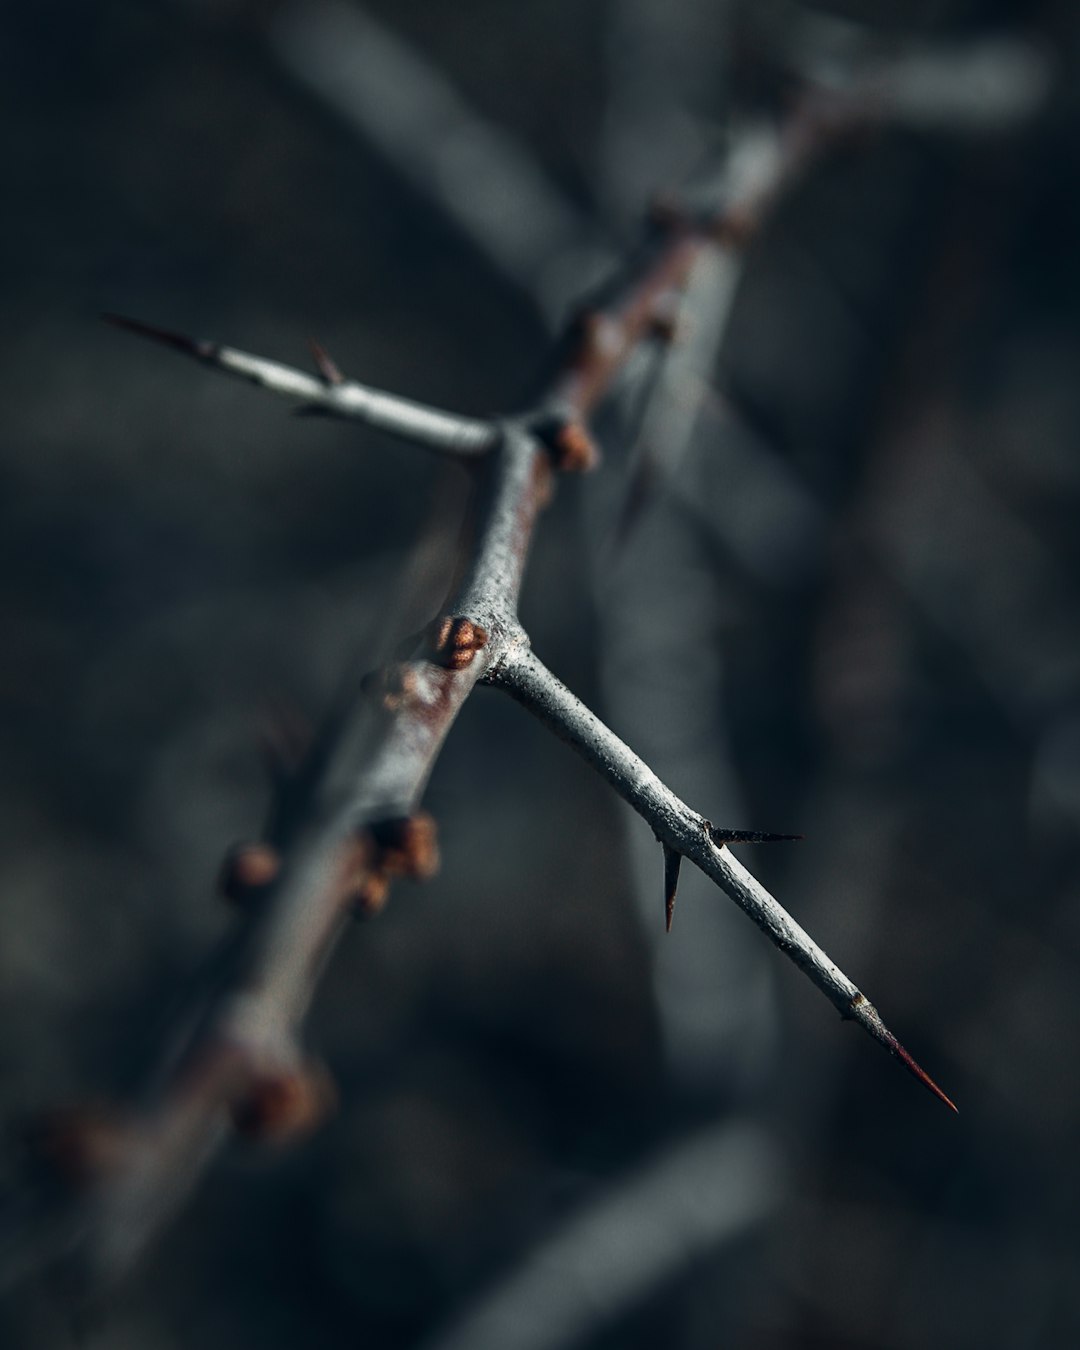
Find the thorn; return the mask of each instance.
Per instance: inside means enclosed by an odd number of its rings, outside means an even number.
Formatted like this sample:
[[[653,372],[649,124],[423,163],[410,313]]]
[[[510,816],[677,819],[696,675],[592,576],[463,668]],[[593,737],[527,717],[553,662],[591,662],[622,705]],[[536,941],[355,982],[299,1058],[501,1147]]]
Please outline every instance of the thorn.
[[[682,859],[681,855],[674,850],[663,845],[664,865],[665,908],[666,931],[670,933],[672,926],[678,882]]]
[[[721,845],[729,843],[761,843],[799,841],[806,837],[801,834],[782,834],[758,831],[738,830],[716,827],[706,823],[706,829],[713,842]]]
[[[198,339],[161,328],[121,315],[106,312],[101,315],[102,319],[111,325],[147,338],[173,348],[191,356],[200,361],[213,361],[220,351],[220,345],[206,339]]]
[[[847,1015],[853,1018],[877,1040],[889,1050],[921,1084],[958,1115],[958,1109],[952,1101],[916,1061],[885,1025],[876,1009],[863,994],[859,993],[851,1000]]]
[[[309,338],[309,344],[319,376],[327,386],[332,387],[345,383],[345,378],[341,371],[324,347],[315,338]]]

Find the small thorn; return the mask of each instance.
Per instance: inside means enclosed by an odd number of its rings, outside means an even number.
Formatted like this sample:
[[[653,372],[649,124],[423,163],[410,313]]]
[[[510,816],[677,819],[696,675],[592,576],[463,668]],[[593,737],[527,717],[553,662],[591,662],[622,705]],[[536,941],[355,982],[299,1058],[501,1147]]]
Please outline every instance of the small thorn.
[[[214,360],[220,350],[220,345],[205,339],[198,339],[161,328],[124,316],[112,313],[102,313],[101,318],[111,325],[147,338],[180,351],[202,361]]]
[[[330,356],[326,349],[315,338],[309,338],[309,346],[312,353],[318,374],[327,386],[333,387],[345,383],[345,378],[340,369]]]
[[[848,1015],[858,1021],[869,1033],[889,1050],[921,1084],[958,1115],[958,1109],[955,1104],[917,1062],[885,1025],[875,1007],[860,993],[855,996],[849,1006]]]
[[[665,845],[663,848],[664,860],[665,910],[666,931],[670,933],[672,926],[676,898],[676,894],[682,859],[680,854]]]

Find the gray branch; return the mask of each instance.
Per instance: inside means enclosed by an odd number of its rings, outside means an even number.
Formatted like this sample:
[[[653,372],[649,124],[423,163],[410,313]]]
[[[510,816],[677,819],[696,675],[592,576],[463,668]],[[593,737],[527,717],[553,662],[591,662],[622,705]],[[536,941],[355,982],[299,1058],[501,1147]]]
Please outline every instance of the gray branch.
[[[718,219],[678,218],[655,224],[646,245],[568,332],[528,413],[500,423],[469,421],[353,385],[316,349],[317,377],[241,352],[126,320],[120,323],[209,365],[325,411],[352,417],[443,452],[477,456],[475,530],[456,591],[403,660],[388,665],[337,709],[310,753],[285,783],[263,840],[235,852],[225,870],[225,891],[240,907],[239,923],[220,948],[177,1037],[138,1106],[111,1115],[88,1111],[59,1113],[42,1127],[39,1147],[64,1186],[47,1187],[40,1223],[16,1210],[28,1245],[43,1256],[72,1255],[93,1286],[122,1274],[175,1212],[233,1130],[270,1143],[295,1139],[318,1122],[330,1102],[326,1074],[301,1049],[301,1026],[322,972],[350,916],[377,914],[395,877],[427,878],[438,867],[433,822],[417,808],[448,731],[475,685],[484,678],[505,688],[582,754],[649,823],[667,851],[689,859],[724,890],[840,1009],[895,1054],[932,1092],[947,1100],[893,1037],[856,986],[723,846],[739,834],[717,829],[683,802],[533,656],[518,619],[518,596],[536,521],[549,498],[553,472],[592,468],[597,453],[584,426],[642,343],[650,341],[705,250],[732,226],[742,230],[778,184],[778,174]]]
[[[652,828],[661,845],[694,863],[725,892],[838,1009],[843,1017],[853,1019],[894,1054],[928,1088],[955,1110],[954,1106],[889,1032],[871,1002],[745,867],[740,864],[718,838],[732,837],[732,832],[717,829],[670,790],[639,756],[558,680],[522,641],[508,647],[505,656],[489,670],[487,680],[505,690],[580,754]]]
[[[483,454],[492,448],[499,432],[491,422],[448,413],[344,378],[322,348],[312,343],[319,374],[314,376],[296,368],[205,339],[193,338],[122,316],[105,314],[106,321],[180,351],[204,364],[298,402],[302,412],[354,420],[439,453],[461,457]]]

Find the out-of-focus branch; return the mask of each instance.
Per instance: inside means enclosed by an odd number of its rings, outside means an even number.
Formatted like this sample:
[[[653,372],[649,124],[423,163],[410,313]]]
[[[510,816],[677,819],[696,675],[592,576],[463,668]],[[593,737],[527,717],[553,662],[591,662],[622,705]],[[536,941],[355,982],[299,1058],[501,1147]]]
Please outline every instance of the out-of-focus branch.
[[[432,200],[520,291],[536,301],[548,323],[557,319],[567,299],[611,260],[610,251],[601,244],[593,227],[510,134],[483,118],[431,62],[359,5],[330,0],[308,3],[286,4],[268,31],[272,49],[286,70],[390,162],[424,197]]]
[[[571,1217],[450,1326],[425,1343],[425,1350],[554,1350],[584,1342],[586,1337],[645,1301],[682,1270],[768,1219],[780,1202],[783,1161],[765,1133],[751,1126],[726,1123],[704,1130],[665,1149]]]

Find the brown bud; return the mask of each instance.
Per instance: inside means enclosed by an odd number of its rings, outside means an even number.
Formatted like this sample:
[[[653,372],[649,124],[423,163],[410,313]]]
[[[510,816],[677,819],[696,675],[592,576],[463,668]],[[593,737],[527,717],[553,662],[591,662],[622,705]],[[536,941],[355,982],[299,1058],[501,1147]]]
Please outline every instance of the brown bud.
[[[385,851],[377,842],[373,831],[366,828],[357,832],[345,845],[341,860],[340,882],[343,899],[357,918],[371,917],[381,911],[387,900],[389,892],[389,874],[385,861]]]
[[[323,1122],[336,1106],[337,1094],[329,1074],[321,1064],[311,1061],[294,1069],[255,1076],[231,1108],[233,1124],[239,1133],[257,1142],[272,1145],[288,1144],[310,1133]]]
[[[378,822],[370,827],[378,853],[378,868],[388,876],[402,876],[418,880],[428,879],[437,872],[439,864],[436,822],[427,812],[418,812],[411,816]]]
[[[385,906],[389,893],[389,879],[384,872],[373,872],[356,886],[352,894],[352,904],[353,914],[358,918],[372,917],[380,912]]]
[[[272,846],[264,842],[238,844],[229,851],[223,863],[219,879],[219,890],[224,897],[234,902],[244,904],[265,889],[276,879],[281,867],[281,857]]]
[[[451,669],[460,670],[470,665],[477,651],[487,644],[488,632],[480,625],[465,617],[459,616],[443,616],[432,623],[429,629],[429,638],[432,650],[441,659],[440,663]]]
[[[584,425],[578,421],[563,420],[552,427],[541,431],[540,436],[550,453],[553,465],[560,472],[587,472],[595,468],[600,462],[599,448]]]

